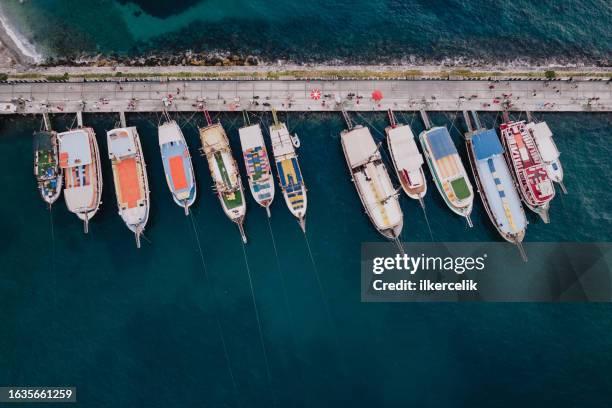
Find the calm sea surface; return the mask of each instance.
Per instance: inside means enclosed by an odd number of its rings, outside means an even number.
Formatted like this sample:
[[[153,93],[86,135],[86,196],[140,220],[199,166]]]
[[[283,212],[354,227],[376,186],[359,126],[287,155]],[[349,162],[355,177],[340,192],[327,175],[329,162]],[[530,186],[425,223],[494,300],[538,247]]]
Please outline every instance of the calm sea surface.
[[[205,160],[196,153],[199,145],[196,129],[203,117],[177,116],[192,150],[199,191],[192,222],[172,200],[165,183],[156,135],[157,116],[128,114],[128,124],[139,126],[153,201],[143,249],[135,249],[134,240],[117,213],[104,133],[118,120],[111,115],[85,115],[85,122],[97,130],[105,183],[101,210],[92,221],[89,235],[82,234],[82,223],[67,211],[62,197],[50,213],[39,199],[32,172],[32,131],[40,127],[40,117],[0,117],[0,308],[3,318],[0,333],[0,385],[75,385],[82,407],[210,407],[465,406],[512,406],[605,407],[612,397],[610,370],[612,363],[612,308],[607,304],[365,304],[360,302],[359,255],[361,242],[382,240],[366,218],[346,171],[338,136],[344,124],[339,113],[282,116],[301,137],[300,161],[308,189],[307,239],[278,196],[273,204],[271,223],[249,195],[246,229],[250,242],[244,249],[236,227],[225,217],[211,189],[212,183]],[[569,195],[556,197],[551,210],[552,224],[545,225],[529,212],[528,241],[611,241],[612,203],[608,182],[612,174],[609,114],[545,114],[561,152]],[[425,199],[435,241],[500,241],[484,212],[479,199],[475,200],[474,228],[469,231],[463,220],[452,214],[432,188]],[[405,218],[404,239],[411,242],[431,240],[419,205],[402,197]],[[458,113],[432,114],[433,123],[449,125],[462,156],[466,151],[459,132],[464,126]],[[237,129],[243,123],[240,114],[217,114],[228,132],[235,152],[239,151]],[[386,116],[373,113],[354,117],[357,123],[374,125],[373,135],[380,140]],[[398,115],[417,132],[423,130],[421,120],[409,112]],[[73,115],[52,117],[54,129],[64,130],[74,121]],[[262,348],[249,280],[250,273],[266,352]],[[499,117],[484,114],[483,121],[491,127]],[[271,117],[251,115],[251,120],[269,122]]]
[[[81,53],[113,53],[174,52],[190,49],[198,51],[217,50],[259,55],[270,61],[280,58],[301,61],[323,61],[339,59],[368,63],[400,59],[419,61],[462,58],[482,60],[511,61],[518,59],[544,61],[551,60],[587,60],[591,63],[612,58],[612,32],[609,27],[612,16],[612,6],[607,0],[557,1],[395,0],[313,0],[305,1],[283,0],[177,0],[173,1],[129,0],[29,0],[22,4],[15,0],[2,1],[2,7],[14,20],[25,35],[49,55],[62,56]]]
[[[141,134],[151,189],[151,214],[142,250],[135,250],[133,236],[118,217],[104,134],[118,119],[110,115],[84,115],[98,135],[105,183],[101,210],[92,221],[89,235],[83,235],[81,222],[67,211],[62,198],[49,213],[38,196],[32,172],[32,131],[40,127],[40,117],[0,117],[0,312],[0,385],[74,385],[82,407],[355,407],[512,406],[607,407],[612,397],[612,308],[607,304],[364,304],[360,302],[359,255],[361,242],[382,240],[367,220],[348,175],[340,147],[341,115],[333,113],[282,116],[301,137],[300,162],[308,188],[307,237],[303,235],[279,195],[273,204],[271,222],[249,196],[246,229],[250,244],[243,247],[236,227],[225,217],[211,188],[212,183],[205,160],[197,154],[199,117],[177,116],[193,153],[199,196],[190,219],[173,202],[166,187],[156,136],[156,115],[127,115]],[[60,57],[82,53],[123,54],[216,50],[260,55],[268,60],[380,62],[405,58],[416,62],[459,58],[508,62],[518,59],[603,61],[612,55],[612,8],[609,1],[472,1],[314,0],[308,1],[222,0],[129,1],[9,0],[1,4],[26,36],[48,55]],[[545,114],[561,152],[569,195],[554,198],[549,226],[530,213],[527,241],[611,241],[612,199],[608,186],[612,175],[611,114]],[[473,216],[475,227],[469,230],[462,219],[451,214],[433,188],[425,199],[435,241],[500,241],[477,198]],[[405,241],[430,241],[427,224],[418,205],[402,196]],[[431,114],[434,123],[448,125],[465,160],[460,114]],[[353,115],[357,123],[374,125],[373,136],[381,140],[386,117],[382,114]],[[243,123],[240,114],[220,114],[221,119],[238,153],[237,128]],[[65,130],[75,119],[70,115],[52,117],[54,129]],[[414,113],[399,114],[418,133],[424,127]],[[483,115],[484,124],[494,126],[500,117]],[[252,116],[251,120],[269,122],[271,117]]]

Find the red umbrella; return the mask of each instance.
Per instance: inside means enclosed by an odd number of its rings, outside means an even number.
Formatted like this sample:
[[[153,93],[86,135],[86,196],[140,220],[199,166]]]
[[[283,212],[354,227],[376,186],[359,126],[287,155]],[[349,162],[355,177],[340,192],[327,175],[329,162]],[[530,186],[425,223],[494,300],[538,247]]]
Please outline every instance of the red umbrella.
[[[310,95],[311,99],[315,100],[319,100],[321,97],[321,91],[318,89],[314,88],[313,90],[312,88]]]
[[[378,102],[382,100],[383,99],[383,95],[381,91],[379,90],[374,90],[371,96],[374,101]]]

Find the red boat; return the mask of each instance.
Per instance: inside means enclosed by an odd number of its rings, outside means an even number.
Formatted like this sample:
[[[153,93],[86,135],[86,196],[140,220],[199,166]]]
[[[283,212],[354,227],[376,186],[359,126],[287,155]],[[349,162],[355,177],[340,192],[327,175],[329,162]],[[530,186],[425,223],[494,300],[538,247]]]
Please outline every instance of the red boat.
[[[513,175],[524,203],[541,217],[545,223],[549,222],[548,213],[550,202],[554,197],[555,190],[546,170],[546,166],[541,157],[531,133],[526,129],[524,121],[516,122],[507,121],[500,126],[501,135],[509,167],[513,169]]]

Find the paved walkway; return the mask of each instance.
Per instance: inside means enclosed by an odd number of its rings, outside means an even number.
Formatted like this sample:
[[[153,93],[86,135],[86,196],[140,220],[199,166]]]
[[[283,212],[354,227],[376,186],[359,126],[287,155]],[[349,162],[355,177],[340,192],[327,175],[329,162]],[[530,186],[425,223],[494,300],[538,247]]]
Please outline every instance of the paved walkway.
[[[160,82],[99,82],[31,83],[0,84],[0,108],[11,102],[18,106],[18,113],[41,113],[47,109],[50,113],[83,111],[90,112],[110,112],[127,111],[150,112],[163,110],[166,98],[167,109],[174,111],[196,111],[205,105],[212,111],[250,110],[255,111],[269,110],[272,106],[279,110],[302,111],[331,111],[340,109],[365,111],[393,109],[404,110],[456,111],[461,110],[499,111],[505,103],[511,111],[612,111],[612,84],[607,81],[564,81],[522,80],[497,82],[469,80],[329,80],[315,81],[293,80],[199,80],[187,81],[171,80]],[[377,89],[382,95],[382,101],[374,101],[371,95]],[[320,99],[313,99],[316,93],[320,91]]]

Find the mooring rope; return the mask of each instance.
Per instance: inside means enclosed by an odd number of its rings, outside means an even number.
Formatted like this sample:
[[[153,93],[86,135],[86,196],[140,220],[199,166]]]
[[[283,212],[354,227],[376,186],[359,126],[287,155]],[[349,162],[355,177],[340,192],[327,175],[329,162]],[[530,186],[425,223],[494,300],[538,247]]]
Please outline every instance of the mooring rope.
[[[347,375],[347,370],[344,363],[344,359],[342,355],[340,344],[340,340],[338,334],[338,330],[332,315],[330,307],[327,298],[325,290],[323,286],[315,259],[313,255],[307,233],[303,234],[305,240],[308,252],[313,268],[313,270],[320,293],[325,309],[331,329],[332,329],[334,340],[336,347],[339,351],[339,358],[342,370],[344,375]]]
[[[242,247],[246,269],[248,277],[251,294],[256,320],[258,327],[259,336],[264,359],[265,364],[266,368],[266,373],[269,387],[271,392],[271,396],[273,401],[273,405],[277,406],[274,390],[272,384],[271,372],[264,340],[263,332],[258,308],[257,306],[250,268],[246,251],[246,245],[241,237],[240,241],[242,245]]]
[[[189,215],[195,236],[197,245],[199,251],[201,264],[205,280],[205,282],[212,300],[213,306],[213,313],[217,327],[219,332],[225,359],[228,370],[231,379],[237,406],[242,407],[239,396],[237,384],[233,370],[231,365],[231,361],[222,326],[219,319],[218,307],[217,303],[216,294],[213,286],[209,279],[204,256],[196,224],[193,215],[193,211],[189,211]]]

